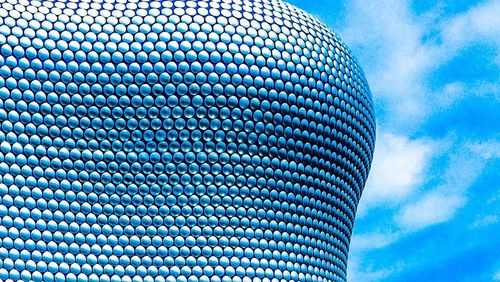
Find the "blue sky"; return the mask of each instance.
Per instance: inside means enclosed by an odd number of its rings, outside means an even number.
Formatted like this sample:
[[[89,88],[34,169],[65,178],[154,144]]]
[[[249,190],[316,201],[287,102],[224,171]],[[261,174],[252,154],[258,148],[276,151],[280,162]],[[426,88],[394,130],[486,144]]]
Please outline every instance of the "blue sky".
[[[371,88],[378,121],[376,151],[371,173],[360,204],[350,250],[348,276],[350,281],[500,281],[500,1],[454,0],[435,1],[373,0],[334,1],[330,0],[288,0],[293,4],[309,12],[331,27],[348,45],[363,67]]]

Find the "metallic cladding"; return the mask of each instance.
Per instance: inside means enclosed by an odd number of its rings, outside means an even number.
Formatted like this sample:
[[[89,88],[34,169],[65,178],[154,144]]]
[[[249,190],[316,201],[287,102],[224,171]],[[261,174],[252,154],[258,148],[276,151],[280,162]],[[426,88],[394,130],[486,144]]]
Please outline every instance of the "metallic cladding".
[[[369,89],[360,67],[337,36],[315,18],[284,2],[263,0],[245,1],[30,1],[0,1],[0,281],[59,281],[345,281],[348,248],[357,205],[367,177],[374,148],[375,122]]]

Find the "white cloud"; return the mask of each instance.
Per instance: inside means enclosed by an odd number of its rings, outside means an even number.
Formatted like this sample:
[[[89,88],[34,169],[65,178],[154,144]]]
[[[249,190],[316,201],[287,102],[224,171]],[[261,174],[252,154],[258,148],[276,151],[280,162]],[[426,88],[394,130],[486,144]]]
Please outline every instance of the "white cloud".
[[[372,206],[383,205],[389,203],[397,203],[409,196],[424,180],[424,175],[430,159],[434,144],[427,140],[412,140],[404,136],[401,136],[390,133],[383,133],[377,135],[377,142],[371,171],[360,205],[360,215],[365,214]]]
[[[484,159],[489,159],[500,158],[500,141],[490,141],[478,143],[474,143],[469,146],[472,151],[480,156]]]
[[[468,84],[463,82],[457,81],[456,81],[445,84],[439,97],[437,97],[438,103],[441,108],[450,108],[454,103],[462,100],[468,97],[473,96],[478,96],[487,97],[491,98],[493,102],[500,102],[500,84],[483,81]]]
[[[500,1],[487,1],[461,14],[443,19],[431,15],[419,16],[412,15],[409,9],[410,1],[388,0],[379,0],[369,1],[357,0],[346,3],[346,27],[340,30],[341,36],[360,58],[379,109],[385,112],[378,118],[382,123],[401,132],[411,132],[418,127],[434,112],[452,103],[454,98],[463,98],[464,94],[471,94],[475,91],[456,92],[450,87],[463,85],[457,84],[436,90],[431,87],[433,72],[459,54],[461,50],[475,44],[487,44],[495,46],[500,59],[500,18]],[[499,93],[492,90],[489,94]]]
[[[363,217],[371,207],[383,205],[406,204],[398,214],[399,222],[405,226],[423,227],[452,218],[458,208],[466,201],[464,191],[478,175],[482,166],[473,158],[465,157],[460,165],[450,163],[444,179],[451,177],[449,181],[444,180],[428,193],[445,200],[433,216],[423,213],[421,218],[415,218],[413,224],[405,217],[433,203],[433,199],[422,190],[427,178],[440,178],[441,168],[434,173],[427,169],[433,157],[441,157],[452,152],[453,146],[436,151],[435,142],[424,139],[413,140],[408,137],[435,112],[450,107],[456,101],[470,95],[494,95],[498,99],[498,85],[486,82],[471,86],[459,81],[451,82],[438,91],[431,89],[431,78],[435,70],[456,56],[463,49],[473,44],[499,42],[500,16],[500,1],[487,1],[460,14],[442,19],[431,13],[424,16],[417,16],[410,13],[410,1],[388,0],[367,1],[358,0],[346,3],[346,27],[339,32],[350,47],[357,50],[356,54],[361,55],[361,63],[365,69],[376,102],[380,104],[379,126],[385,134],[379,134],[371,173],[360,203],[358,215]],[[468,168],[472,166],[474,175],[468,175],[467,179],[459,176],[466,174],[462,171],[453,172],[454,167]],[[414,201],[404,203],[409,196],[418,191],[421,196]],[[442,197],[450,192],[447,187],[461,187],[452,189],[456,193],[454,197]],[[488,154],[497,155],[492,145]],[[457,183],[454,179],[461,179],[462,183]]]
[[[422,187],[422,183],[416,184],[411,188],[406,197],[401,197],[397,205],[392,205],[384,217],[378,217],[378,223],[374,229],[353,234],[349,255],[348,272],[353,281],[380,281],[400,271],[400,268],[392,268],[382,267],[365,260],[366,254],[372,251],[385,248],[403,238],[431,226],[452,220],[467,202],[468,190],[478,178],[489,160],[498,158],[497,141],[489,141],[480,143],[471,141],[460,144],[451,136],[439,142],[424,140],[412,140],[400,136],[388,135],[392,141],[387,143],[386,148],[395,147],[415,147],[420,146],[406,146],[400,145],[415,142],[425,148],[417,151],[430,153],[425,159],[423,169],[418,174],[422,177],[427,177],[431,182]],[[429,164],[432,154],[440,151],[446,152],[449,157],[441,159],[438,166],[445,169],[433,170],[435,164]],[[478,227],[499,222],[497,217],[489,216],[480,221],[473,223],[471,227]],[[361,207],[366,204],[363,199],[367,200],[370,195],[362,195]],[[378,197],[386,203],[392,203],[393,199]],[[364,217],[357,219],[357,224],[363,224]],[[406,152],[402,156],[408,155],[412,155]],[[373,220],[372,216],[369,220]]]
[[[436,186],[423,192],[420,197],[413,201],[410,201],[403,206],[396,216],[396,220],[402,230],[411,231],[416,231],[433,225],[451,220],[455,215],[467,202],[467,190],[476,180],[485,167],[487,160],[493,157],[493,153],[484,153],[484,148],[495,147],[490,143],[473,143],[467,142],[460,145],[455,145],[461,149],[453,153],[449,153],[449,157],[444,171],[440,171],[428,176],[437,179]],[[448,151],[454,150],[452,146]],[[479,149],[482,153],[475,151]]]
[[[495,215],[488,215],[484,216],[481,216],[476,219],[471,226],[473,228],[482,228],[500,222],[500,220],[499,216]]]
[[[414,231],[439,223],[445,222],[452,218],[457,210],[465,203],[464,198],[460,195],[456,195],[439,192],[430,192],[416,202],[405,206],[397,217],[397,221],[401,228]]]
[[[392,232],[376,232],[364,234],[359,234],[353,237],[350,244],[351,248],[356,250],[356,252],[362,252],[385,247],[391,244],[397,240],[402,235],[398,232]]]
[[[500,281],[500,270],[496,272],[493,276],[493,278],[492,276],[493,281]]]
[[[468,190],[482,173],[488,159],[499,158],[500,143],[493,141],[480,143],[456,138],[452,132],[446,132],[443,141],[424,138],[413,139],[409,137],[423,132],[421,126],[437,112],[452,110],[455,103],[479,95],[490,97],[499,102],[499,83],[485,81],[472,83],[456,80],[447,81],[446,85],[436,85],[433,76],[437,70],[456,57],[464,50],[473,46],[486,45],[494,49],[498,57],[491,63],[500,65],[500,0],[485,1],[461,13],[444,18],[437,10],[424,15],[412,14],[410,0],[345,1],[346,22],[344,28],[339,29],[339,34],[358,57],[367,77],[378,112],[378,127],[382,133],[377,135],[377,143],[372,169],[358,211],[357,225],[374,220],[368,212],[371,208],[383,206],[385,210],[376,214],[378,223],[375,231],[365,227],[361,234],[355,232],[352,237],[348,273],[350,281],[381,281],[397,272],[398,268],[388,268],[368,260],[370,251],[387,247],[400,239],[427,227],[452,220],[467,202]],[[495,276],[500,282],[500,272]],[[460,136],[468,134],[461,131]],[[384,226],[385,230],[380,230],[380,226]]]
[[[443,41],[442,47],[447,49],[447,52],[453,52],[465,46],[478,41],[495,43],[493,42],[500,42],[500,37],[497,35],[500,34],[500,17],[498,16],[500,13],[500,1],[494,0],[489,0],[471,9],[462,14],[444,20],[441,24],[441,31],[440,36],[442,43]]]
[[[361,62],[365,69],[372,92],[376,98],[375,101],[381,103],[389,115],[380,119],[387,123],[398,123],[392,126],[413,124],[424,113],[425,105],[423,98],[426,92],[425,76],[433,63],[433,54],[429,47],[421,43],[421,38],[424,32],[424,27],[418,24],[408,10],[408,1],[393,0],[385,1],[363,1],[359,0],[348,3],[346,22],[347,29],[341,30],[340,34],[351,48],[360,49],[356,54],[360,55]]]
[[[351,282],[370,282],[381,281],[388,277],[393,273],[393,269],[389,268],[380,269],[377,265],[371,264],[365,264],[361,265],[359,261],[353,259],[349,261],[348,265],[347,276],[347,280]]]

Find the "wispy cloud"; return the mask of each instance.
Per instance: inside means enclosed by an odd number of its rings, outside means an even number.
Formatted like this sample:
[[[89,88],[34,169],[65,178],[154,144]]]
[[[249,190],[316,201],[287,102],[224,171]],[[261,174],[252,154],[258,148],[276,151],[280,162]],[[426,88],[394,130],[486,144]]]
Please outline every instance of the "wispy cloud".
[[[346,28],[340,31],[342,37],[351,47],[359,50],[360,57],[368,77],[372,91],[376,96],[379,103],[378,110],[388,113],[378,117],[385,123],[395,123],[402,125],[414,124],[416,120],[424,114],[425,104],[423,98],[426,92],[425,77],[434,60],[432,47],[421,43],[421,39],[425,31],[423,26],[417,22],[408,9],[408,1],[390,0],[388,1],[354,1],[347,9]]]
[[[441,108],[447,108],[451,107],[455,103],[466,98],[471,96],[484,97],[488,97],[494,102],[500,102],[500,84],[486,81],[481,81],[473,83],[466,83],[459,81],[452,81],[454,82],[446,83],[442,88],[441,95],[438,97],[436,97]]]
[[[473,223],[471,227],[474,228],[482,228],[500,222],[500,217],[497,215],[490,214],[492,215],[482,216],[478,217]]]
[[[492,279],[495,281],[500,281],[500,270],[498,271],[493,275]]]
[[[360,207],[359,216],[363,216],[372,207],[379,205],[384,205],[389,203],[396,204],[405,199],[424,181],[424,174],[432,154],[435,145],[432,141],[426,140],[411,140],[405,136],[396,135],[391,133],[380,133],[377,137],[377,144],[371,172],[365,189],[363,193],[362,204]]]
[[[396,129],[400,132],[408,132],[419,127],[425,119],[429,118],[435,110],[450,104],[452,98],[462,98],[464,94],[472,91],[457,92],[453,95],[449,95],[451,85],[436,88],[431,79],[434,72],[459,54],[461,50],[475,44],[489,44],[496,47],[496,52],[500,55],[500,16],[500,1],[488,1],[461,14],[446,18],[436,18],[432,16],[417,17],[409,11],[410,1],[388,0],[363,1],[357,0],[347,5],[346,27],[340,31],[341,35],[350,46],[357,50],[368,77],[372,91],[377,96],[379,119],[384,125]]]
[[[398,224],[403,228],[407,230],[418,230],[438,223],[445,222],[452,218],[458,209],[464,204],[465,200],[462,195],[454,195],[439,191],[434,191],[425,194],[423,197],[416,202],[405,206],[397,217]]]
[[[486,45],[493,49],[499,59],[492,63],[500,64],[500,1],[485,1],[461,13],[449,16],[431,12],[420,16],[411,12],[411,1],[385,0],[364,1],[357,0],[346,3],[346,25],[339,34],[360,58],[375,98],[379,130],[372,170],[359,207],[357,225],[362,225],[364,220],[370,222],[369,226],[355,232],[352,239],[349,268],[351,281],[378,281],[394,274],[395,268],[375,264],[365,254],[377,249],[386,248],[403,238],[429,227],[453,220],[457,214],[469,201],[469,189],[474,184],[485,168],[487,161],[500,156],[498,136],[493,136],[491,141],[468,140],[463,132],[445,132],[438,137],[426,133],[424,128],[427,122],[443,111],[451,111],[458,102],[481,96],[489,96],[495,104],[499,102],[500,85],[494,81],[463,81],[458,78],[448,77],[447,81],[435,81],[433,75],[441,68],[472,46]],[[370,212],[377,212],[377,227],[373,225],[374,217],[370,217]],[[383,215],[373,208],[385,207]],[[497,220],[489,217],[489,221]]]
[[[358,0],[347,4],[346,28],[341,30],[341,34],[348,44],[359,50],[373,92],[379,102],[380,132],[378,137],[372,169],[360,206],[360,216],[366,214],[370,207],[382,204],[400,203],[415,191],[420,189],[420,198],[402,207],[398,217],[398,222],[406,226],[423,227],[449,219],[466,200],[460,192],[454,197],[444,197],[449,191],[442,187],[423,191],[422,186],[430,176],[426,174],[430,162],[452,152],[433,149],[438,141],[433,141],[429,138],[419,138],[415,139],[408,137],[431,116],[433,110],[452,105],[456,99],[462,99],[473,92],[468,90],[469,85],[459,81],[445,84],[436,91],[431,86],[430,77],[435,70],[455,56],[460,50],[478,42],[498,42],[499,27],[500,1],[487,1],[460,14],[443,19],[430,16],[418,17],[410,12],[410,1],[382,0],[369,2]],[[448,201],[432,216],[423,214],[419,222],[410,222],[410,215],[419,210],[423,209],[444,198]],[[481,90],[473,93],[498,93],[498,84],[484,83],[475,86]],[[489,151],[494,150],[494,145],[483,145],[478,150],[485,152],[484,146],[490,146]],[[474,166],[469,159],[464,159],[465,165]],[[451,182],[440,186],[453,186]],[[435,34],[430,40],[428,34]],[[429,26],[438,27],[437,31]],[[470,36],[470,31],[476,34]]]
[[[434,150],[441,149],[448,151],[457,151],[437,164],[428,164],[426,176],[430,181],[423,187],[414,187],[418,192],[413,193],[411,197],[404,197],[399,200],[398,204],[393,206],[383,217],[377,217],[378,225],[371,230],[366,230],[361,233],[354,233],[351,242],[350,259],[355,258],[348,270],[355,272],[354,277],[360,278],[352,281],[365,281],[363,277],[375,277],[372,281],[379,281],[383,279],[382,275],[392,275],[401,269],[378,266],[370,261],[363,261],[364,256],[372,251],[389,247],[404,238],[433,225],[451,221],[467,203],[468,199],[469,188],[478,178],[490,160],[494,159],[496,155],[494,149],[487,153],[483,153],[489,149],[493,149],[495,143],[491,142],[480,143],[468,142],[453,146],[453,142],[448,140],[434,145]],[[497,216],[490,216],[476,221],[472,227],[479,227],[498,222]],[[435,166],[446,168],[441,171],[431,172]],[[371,270],[359,271],[369,266]],[[460,152],[455,148],[460,147]],[[393,200],[387,200],[390,204]],[[364,223],[358,221],[358,225]]]
[[[500,17],[498,16],[500,11],[500,1],[494,0],[490,0],[470,9],[462,14],[445,19],[440,22],[441,31],[439,35],[439,40],[443,49],[442,53],[456,53],[458,49],[476,42],[490,43],[491,44],[500,42]]]
[[[466,142],[459,145],[461,151],[454,153],[449,153],[449,157],[446,165],[439,164],[446,168],[433,176],[436,180],[436,187],[430,187],[418,197],[416,201],[412,201],[403,206],[396,217],[399,227],[404,230],[411,231],[415,231],[436,224],[448,221],[453,218],[456,213],[467,201],[467,190],[476,180],[485,167],[487,161],[493,157],[495,153],[488,153],[483,149],[479,149],[481,153],[478,153],[478,148],[493,147],[490,143],[470,143]]]
[[[389,245],[398,240],[401,235],[399,231],[392,231],[380,232],[378,231],[376,232],[354,236],[351,242],[351,247],[358,252],[363,252],[369,250],[377,249],[382,248]]]
[[[476,180],[483,170],[488,160],[500,156],[499,143],[495,141],[478,142],[474,141],[467,141],[456,144],[456,137],[452,136],[439,141],[424,139],[411,140],[403,136],[385,133],[379,135],[379,145],[376,152],[372,172],[359,207],[358,219],[362,219],[373,208],[379,206],[388,207],[392,212],[392,216],[383,219],[392,229],[361,234],[355,234],[353,238],[353,250],[365,249],[368,245],[373,249],[384,247],[411,233],[433,225],[451,220],[455,215],[467,202],[467,190]],[[435,155],[439,155],[440,161],[432,160]],[[444,156],[438,152],[447,152]]]
[[[485,159],[487,159],[500,158],[500,141],[498,140],[491,140],[493,141],[479,142],[475,142],[469,145],[471,151]]]
[[[391,275],[395,270],[395,268],[399,268],[403,266],[398,267],[394,266],[386,268],[381,268],[375,263],[362,263],[355,258],[350,260],[348,266],[348,281],[355,282],[359,281],[365,282],[369,282],[382,281]]]

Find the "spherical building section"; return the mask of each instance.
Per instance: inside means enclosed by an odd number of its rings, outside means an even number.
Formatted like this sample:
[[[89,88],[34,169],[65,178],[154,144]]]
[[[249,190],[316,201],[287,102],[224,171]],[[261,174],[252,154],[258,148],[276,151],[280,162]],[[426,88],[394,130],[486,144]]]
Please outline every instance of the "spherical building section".
[[[369,89],[360,67],[337,36],[315,18],[284,2],[276,0],[200,0],[196,1],[72,0],[39,1],[9,0],[0,4],[0,281],[341,281],[346,279],[347,254],[357,206],[369,171],[375,140],[375,121]]]

